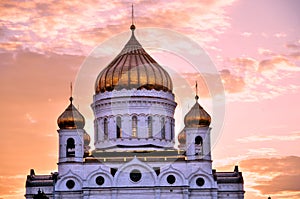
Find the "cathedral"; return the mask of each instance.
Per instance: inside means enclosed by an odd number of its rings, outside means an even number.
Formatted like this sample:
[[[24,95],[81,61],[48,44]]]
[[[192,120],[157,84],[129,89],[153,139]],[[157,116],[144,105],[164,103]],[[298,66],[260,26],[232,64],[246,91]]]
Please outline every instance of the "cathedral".
[[[135,36],[134,32],[136,27],[133,23],[130,28],[132,33],[130,38],[120,53],[100,73],[95,81],[95,91],[91,107],[94,113],[94,150],[90,150],[90,135],[84,130],[85,118],[73,104],[73,96],[70,97],[70,104],[57,119],[59,146],[58,171],[47,175],[37,175],[32,168],[26,180],[26,191],[25,198],[64,199],[129,199],[133,198],[154,199],[194,199],[198,198],[213,199],[244,199],[243,176],[236,165],[231,172],[217,172],[212,166],[210,132],[211,117],[199,103],[197,93],[195,97],[195,103],[182,120],[185,126],[176,138],[174,129],[175,125],[174,112],[177,105],[173,91],[172,79],[166,70],[157,63],[143,48]],[[179,146],[175,146],[175,139],[178,139]]]

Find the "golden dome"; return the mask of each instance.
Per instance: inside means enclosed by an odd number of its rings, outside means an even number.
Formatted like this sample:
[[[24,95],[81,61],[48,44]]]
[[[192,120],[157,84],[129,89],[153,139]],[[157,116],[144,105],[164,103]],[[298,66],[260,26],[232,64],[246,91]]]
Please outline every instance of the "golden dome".
[[[198,102],[198,96],[196,96],[196,102],[195,104],[191,109],[186,115],[184,119],[185,126],[188,127],[207,127],[209,126],[211,122],[211,118],[209,114],[204,110]]]
[[[81,113],[78,111],[72,103],[73,99],[74,98],[70,97],[70,104],[62,114],[61,114],[57,120],[58,125],[60,129],[83,129],[85,124],[85,120]]]
[[[181,145],[185,145],[186,143],[186,133],[183,129],[178,135],[178,140]]]
[[[126,89],[143,89],[152,90],[152,89],[172,92],[172,82],[170,77],[168,73],[146,52],[141,45],[136,39],[134,34],[135,26],[131,25],[132,34],[130,39],[125,46],[121,52],[105,69],[101,71],[97,78],[95,86],[95,90],[96,94],[101,93],[108,91]]]
[[[90,138],[89,134],[85,131],[84,132],[83,138],[84,142],[85,147],[86,146],[90,144]]]

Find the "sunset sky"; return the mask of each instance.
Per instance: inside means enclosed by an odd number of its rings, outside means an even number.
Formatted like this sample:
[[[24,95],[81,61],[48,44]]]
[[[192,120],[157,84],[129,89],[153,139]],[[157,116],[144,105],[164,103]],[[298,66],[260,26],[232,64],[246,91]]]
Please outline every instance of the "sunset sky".
[[[147,31],[159,30],[160,33],[168,33],[167,39],[172,36],[171,31],[175,34],[188,38],[200,46],[207,52],[223,82],[225,93],[224,107],[226,119],[219,121],[213,116],[212,128],[220,124],[222,128],[211,132],[218,136],[213,146],[213,167],[220,171],[233,171],[234,165],[238,165],[243,173],[245,182],[246,198],[256,199],[277,198],[293,199],[300,198],[300,102],[300,0],[217,0],[161,1],[150,0],[132,1],[73,0],[61,1],[17,1],[1,0],[0,7],[0,86],[1,99],[0,108],[1,112],[0,129],[1,162],[0,171],[0,199],[22,198],[25,192],[25,181],[30,169],[34,168],[37,174],[47,174],[57,170],[58,137],[56,120],[69,104],[70,82],[74,82],[75,97],[74,103],[87,119],[86,131],[93,137],[91,122],[93,118],[89,114],[96,74],[87,77],[91,83],[81,81],[85,64],[95,48],[102,49],[102,62],[93,70],[100,71],[122,48],[129,38],[129,28],[131,21],[131,3],[135,8],[135,23],[137,27],[137,34],[140,28],[141,43],[147,47]],[[181,118],[192,104],[184,101],[194,95],[194,79],[199,81],[200,102],[210,113],[217,105],[211,102],[213,97],[205,92],[205,85],[193,71],[185,71],[190,59],[158,51],[158,46],[149,46],[149,52],[158,62],[170,67],[176,72],[170,74],[174,81],[184,80],[189,87],[188,91],[191,96],[183,96]],[[183,47],[175,42],[170,42],[168,46],[172,49]],[[177,134],[184,124],[177,118]],[[85,86],[88,96],[81,93],[79,85]],[[195,48],[191,47],[185,55],[194,53]],[[200,64],[196,68],[204,68],[209,66]],[[183,95],[178,87],[176,95]],[[105,44],[112,44],[111,49]]]

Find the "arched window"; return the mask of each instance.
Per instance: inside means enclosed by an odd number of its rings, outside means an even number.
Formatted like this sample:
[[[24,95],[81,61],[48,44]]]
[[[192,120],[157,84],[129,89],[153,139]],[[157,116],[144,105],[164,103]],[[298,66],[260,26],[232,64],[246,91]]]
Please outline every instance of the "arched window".
[[[121,138],[122,136],[122,128],[121,117],[118,116],[116,120],[116,130],[117,138]]]
[[[137,137],[137,116],[133,116],[132,119],[132,135],[133,137]]]
[[[67,141],[66,152],[66,156],[69,157],[75,157],[75,142],[73,138],[68,138]]]
[[[202,155],[202,143],[203,141],[201,136],[197,136],[195,139],[195,155]]]
[[[148,137],[151,138],[153,137],[153,125],[152,127],[153,123],[152,118],[150,115],[147,119],[148,127]]]
[[[198,145],[202,145],[202,137],[201,136],[197,136],[195,139],[195,144]]]
[[[164,139],[165,139],[165,118],[161,118],[161,138]]]
[[[104,132],[104,139],[107,139],[108,137],[108,121],[106,117],[104,120],[104,130],[103,128]]]

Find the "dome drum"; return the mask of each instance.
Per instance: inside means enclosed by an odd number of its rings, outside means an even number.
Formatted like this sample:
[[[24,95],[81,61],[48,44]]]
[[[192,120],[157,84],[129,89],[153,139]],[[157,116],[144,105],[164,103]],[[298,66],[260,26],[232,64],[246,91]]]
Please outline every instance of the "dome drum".
[[[177,104],[172,100],[163,98],[142,96],[135,96],[133,97],[129,97],[121,98],[117,97],[107,98],[103,98],[94,102],[92,106],[95,116],[96,127],[95,132],[97,132],[97,137],[95,134],[95,148],[102,149],[120,145],[128,146],[149,145],[160,147],[169,146],[173,146],[174,138],[174,112]],[[117,133],[119,127],[123,133],[118,140]],[[165,135],[163,136],[161,132],[163,128],[162,126],[165,126]],[[105,136],[105,129],[111,129]],[[154,92],[149,90],[143,92],[152,93]],[[136,123],[135,125],[133,117],[136,117]],[[118,118],[120,118],[120,125],[118,125]],[[150,136],[149,130],[151,127],[152,131]],[[116,93],[125,91],[112,91]],[[170,93],[169,97],[173,97]],[[133,133],[134,130],[137,133]],[[109,93],[107,92],[103,94]]]

